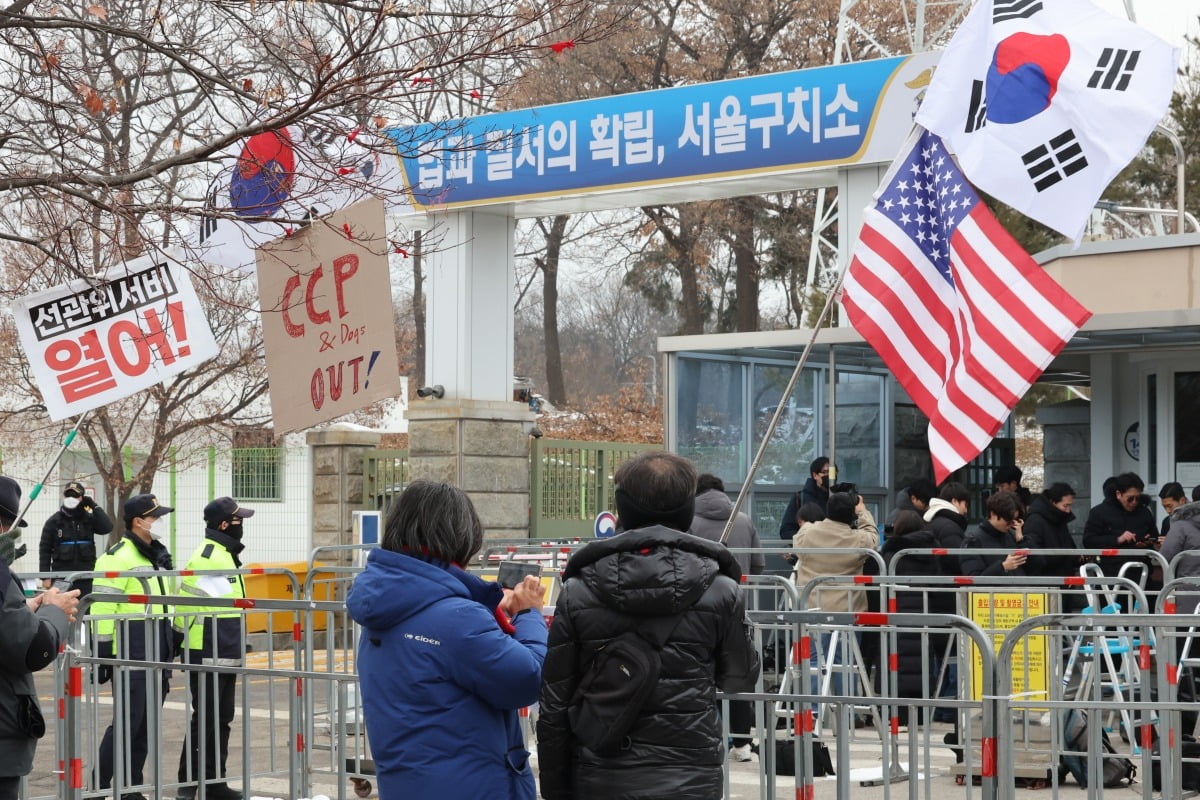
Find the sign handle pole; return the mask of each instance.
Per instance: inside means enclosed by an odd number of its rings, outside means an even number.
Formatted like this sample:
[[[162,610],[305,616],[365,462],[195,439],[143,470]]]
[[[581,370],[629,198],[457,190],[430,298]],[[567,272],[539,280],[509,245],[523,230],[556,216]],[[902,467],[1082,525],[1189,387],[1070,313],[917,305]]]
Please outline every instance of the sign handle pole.
[[[60,461],[65,452],[73,442],[83,422],[88,415],[89,411],[85,411],[78,416],[75,424],[65,438],[62,444],[46,469],[40,481],[32,488],[24,505],[17,517],[18,520],[23,519],[24,515],[29,509],[34,501],[40,494],[48,478]]]

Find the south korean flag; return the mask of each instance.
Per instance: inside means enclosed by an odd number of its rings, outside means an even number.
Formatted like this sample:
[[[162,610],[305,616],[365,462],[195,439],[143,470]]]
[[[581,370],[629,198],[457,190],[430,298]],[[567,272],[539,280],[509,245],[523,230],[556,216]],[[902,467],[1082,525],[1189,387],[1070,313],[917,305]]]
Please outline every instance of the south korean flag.
[[[978,0],[941,58],[915,122],[940,135],[958,159],[966,178],[988,194],[1073,239],[1079,238],[1094,206],[1109,182],[1136,156],[1169,106],[1180,51],[1142,27],[1110,15],[1087,0]]]

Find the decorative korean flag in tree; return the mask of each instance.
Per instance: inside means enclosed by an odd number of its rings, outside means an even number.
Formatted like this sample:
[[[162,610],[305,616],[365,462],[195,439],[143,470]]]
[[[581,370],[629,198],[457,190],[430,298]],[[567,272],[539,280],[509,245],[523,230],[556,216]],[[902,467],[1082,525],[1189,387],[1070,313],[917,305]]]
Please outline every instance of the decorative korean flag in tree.
[[[1073,239],[1078,239],[1097,200],[1114,176],[1136,156],[1168,107],[1180,52],[1142,27],[1110,15],[1086,0],[978,0],[942,57],[915,122],[941,136],[973,184],[1005,203]]]

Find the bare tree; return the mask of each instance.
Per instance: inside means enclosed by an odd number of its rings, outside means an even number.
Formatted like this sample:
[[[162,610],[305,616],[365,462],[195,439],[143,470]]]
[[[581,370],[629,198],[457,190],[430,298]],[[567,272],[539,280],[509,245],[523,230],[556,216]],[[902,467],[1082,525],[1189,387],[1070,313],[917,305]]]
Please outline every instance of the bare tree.
[[[303,3],[251,0],[249,5],[205,0],[103,0],[75,5],[22,0],[0,10],[0,242],[5,242],[0,295],[8,299],[181,243],[199,221],[233,213],[211,204],[206,169],[213,160],[247,137],[291,127],[305,134],[295,147],[312,158],[333,139],[396,153],[384,133],[397,126],[475,113],[501,102],[512,81],[566,38],[584,46],[604,29],[592,25],[592,7],[584,0],[547,0],[536,5],[517,0],[449,0],[428,8],[385,0],[313,0]],[[92,412],[80,428],[80,439],[91,453],[110,491],[122,498],[149,487],[172,446],[195,437],[220,437],[223,428],[267,423],[266,380],[254,299],[198,264],[190,264],[220,346],[220,356],[153,389]],[[0,356],[9,369],[0,428],[52,440],[61,437],[62,426],[48,422],[36,386],[9,335]],[[416,302],[422,303],[420,248],[413,249]],[[121,454],[129,447],[144,455],[130,476]]]

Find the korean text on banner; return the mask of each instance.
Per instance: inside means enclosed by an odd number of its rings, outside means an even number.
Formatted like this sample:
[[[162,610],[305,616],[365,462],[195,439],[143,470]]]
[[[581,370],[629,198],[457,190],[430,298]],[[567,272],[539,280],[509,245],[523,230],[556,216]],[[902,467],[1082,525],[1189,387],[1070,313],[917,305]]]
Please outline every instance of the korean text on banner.
[[[938,483],[984,450],[1018,401],[1091,314],[1043,270],[1000,225],[956,167],[936,135],[918,128],[876,192],[874,205],[865,211],[863,224],[844,282],[843,306],[852,325],[876,351],[920,410],[929,418],[928,441]]]
[[[296,235],[262,246],[257,253],[258,278],[272,411],[276,433],[299,430],[398,395],[400,388],[388,265],[383,201],[375,199],[358,203],[308,227]]]
[[[80,279],[15,300],[12,308],[19,337],[51,420],[59,420],[97,408],[159,383],[216,355],[218,350],[203,308],[190,282],[186,269],[171,256],[144,257],[112,268],[93,280]]]
[[[1144,28],[1108,14],[1086,0],[979,0],[946,48],[915,121],[942,137],[959,161],[964,174],[982,191],[1073,239],[1078,239],[1097,200],[1115,175],[1136,156],[1168,108],[1180,52]]]

